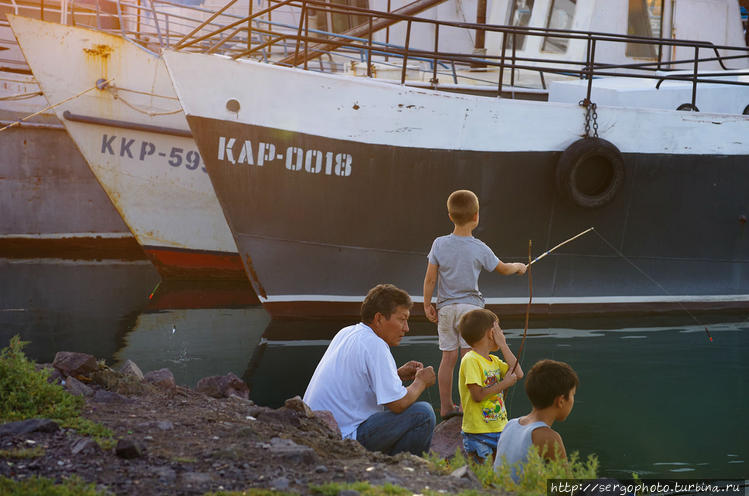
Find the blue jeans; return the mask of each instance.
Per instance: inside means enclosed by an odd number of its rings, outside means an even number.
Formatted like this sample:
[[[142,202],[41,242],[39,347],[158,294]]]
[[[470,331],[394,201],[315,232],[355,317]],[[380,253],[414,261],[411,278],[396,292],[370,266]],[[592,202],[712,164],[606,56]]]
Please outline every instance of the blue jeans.
[[[426,402],[420,401],[414,403],[401,413],[396,414],[387,409],[385,411],[374,414],[359,425],[356,432],[356,440],[370,451],[378,451],[391,455],[406,451],[418,455],[428,451],[434,430],[436,419],[432,406]]]
[[[488,456],[493,456],[496,451],[501,432],[485,433],[470,433],[462,432],[464,450],[467,454],[474,453],[482,460],[486,460]]]

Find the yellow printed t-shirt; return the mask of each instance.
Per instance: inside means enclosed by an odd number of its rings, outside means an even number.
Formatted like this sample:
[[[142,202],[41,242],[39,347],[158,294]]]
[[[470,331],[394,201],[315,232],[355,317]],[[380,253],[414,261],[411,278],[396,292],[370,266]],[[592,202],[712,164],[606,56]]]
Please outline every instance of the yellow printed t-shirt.
[[[509,368],[508,364],[503,361],[496,356],[490,355],[491,361],[472,350],[462,358],[459,375],[459,390],[463,411],[462,431],[468,433],[478,433],[501,432],[504,428],[508,421],[504,400],[502,393],[488,396],[478,403],[473,400],[467,385],[476,384],[483,387],[491,385],[502,380]]]

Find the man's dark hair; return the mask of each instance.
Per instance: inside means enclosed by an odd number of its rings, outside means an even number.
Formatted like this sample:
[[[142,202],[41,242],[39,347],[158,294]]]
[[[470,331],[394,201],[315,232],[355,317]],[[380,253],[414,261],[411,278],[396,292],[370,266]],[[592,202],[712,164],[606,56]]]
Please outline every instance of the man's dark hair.
[[[380,284],[370,289],[361,307],[361,319],[363,323],[370,324],[378,312],[382,314],[388,320],[399,306],[412,307],[412,301],[409,295],[404,291],[391,284]]]
[[[535,364],[526,376],[525,385],[526,392],[533,406],[538,409],[546,408],[552,405],[555,399],[560,396],[567,398],[571,390],[579,385],[579,380],[577,374],[568,363],[546,359],[540,361]]]
[[[493,327],[498,318],[492,311],[485,309],[477,309],[465,313],[461,318],[458,325],[458,331],[468,345],[472,346],[483,338],[487,330]]]

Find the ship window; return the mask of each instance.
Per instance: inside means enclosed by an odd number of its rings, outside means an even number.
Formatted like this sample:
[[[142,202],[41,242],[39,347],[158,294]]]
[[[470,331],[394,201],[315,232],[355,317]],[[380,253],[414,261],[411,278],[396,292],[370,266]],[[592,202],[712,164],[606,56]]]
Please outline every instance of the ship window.
[[[343,33],[368,21],[367,16],[363,16],[325,11],[319,11],[316,13],[317,19],[317,23],[318,29],[325,31],[337,33]],[[351,6],[365,9],[369,9],[369,0],[338,0],[334,2],[327,2],[332,5]]]
[[[512,26],[527,27],[529,24],[534,4],[534,0],[515,0],[513,4],[512,19]],[[513,44],[513,39],[516,41],[518,50],[523,50],[526,36],[517,34],[514,36],[508,36],[507,48],[512,48]]]
[[[628,25],[628,35],[636,36],[661,38],[661,30],[663,6],[663,0],[629,0]],[[635,43],[628,43],[626,49],[626,55],[630,57],[652,59],[656,59],[657,48],[655,45],[651,45]]]
[[[571,29],[576,6],[576,0],[552,0],[546,27],[552,29],[556,29],[567,30]],[[544,40],[542,50],[547,52],[556,53],[565,53],[567,49],[569,39],[547,36]]]

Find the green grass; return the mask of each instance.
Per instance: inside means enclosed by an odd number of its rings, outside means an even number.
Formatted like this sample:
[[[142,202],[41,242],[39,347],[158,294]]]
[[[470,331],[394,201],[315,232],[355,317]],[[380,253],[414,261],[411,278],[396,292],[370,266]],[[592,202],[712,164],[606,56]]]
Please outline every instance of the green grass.
[[[27,447],[17,448],[5,450],[0,450],[0,458],[24,459],[33,458],[44,456],[45,452],[44,448],[40,446],[36,446],[32,447]]]
[[[483,463],[478,463],[471,459],[466,459],[458,449],[450,460],[444,460],[434,456],[426,458],[433,464],[434,470],[446,474],[451,472],[467,464],[481,482],[486,489],[499,489],[511,493],[532,496],[546,496],[546,479],[597,479],[598,461],[596,455],[590,455],[586,461],[580,460],[578,452],[573,452],[567,460],[547,460],[540,454],[535,446],[530,447],[527,461],[522,467],[522,472],[517,483],[511,478],[512,468],[520,469],[522,464],[508,465],[501,465],[496,472],[490,459]]]
[[[72,395],[58,385],[47,382],[50,373],[48,369],[37,370],[34,363],[25,356],[22,348],[29,343],[21,341],[18,335],[10,339],[9,346],[0,350],[0,396],[3,400],[0,404],[0,422],[18,421],[33,418],[47,418],[58,422],[62,427],[73,429],[83,435],[93,437],[105,450],[115,446],[111,430],[80,416],[84,403],[83,398]]]
[[[59,483],[47,478],[39,477],[33,477],[23,480],[14,480],[4,477],[0,477],[0,493],[4,496],[107,496],[112,494],[105,490],[101,490],[97,489],[95,484],[89,484],[77,476],[73,476]]]

